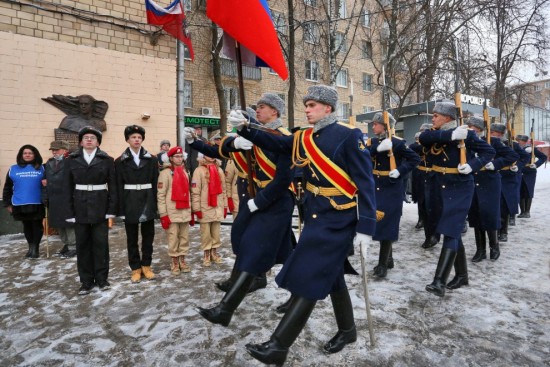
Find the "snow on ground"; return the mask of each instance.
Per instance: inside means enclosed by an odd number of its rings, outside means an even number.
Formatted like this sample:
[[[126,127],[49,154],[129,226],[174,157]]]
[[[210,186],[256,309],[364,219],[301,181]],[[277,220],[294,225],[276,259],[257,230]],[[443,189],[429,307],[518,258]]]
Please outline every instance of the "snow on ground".
[[[111,259],[110,290],[83,296],[76,295],[79,286],[75,259],[45,258],[45,244],[41,248],[41,259],[25,260],[26,244],[22,235],[0,236],[0,273],[3,279],[0,294],[0,366],[168,366],[261,366],[244,349],[245,343],[266,341],[281,317],[273,309],[288,298],[287,292],[276,287],[272,279],[280,267],[274,268],[267,288],[249,295],[235,314],[229,328],[209,324],[198,315],[195,307],[214,305],[224,295],[214,287],[214,282],[225,279],[233,264],[229,241],[230,226],[222,226],[225,264],[202,268],[198,227],[192,228],[191,273],[175,277],[170,275],[165,234],[157,225],[153,266],[159,279],[130,284],[123,226],[115,225],[110,233]],[[405,204],[401,227],[401,240],[394,245],[395,268],[390,271],[386,280],[368,280],[376,344],[375,348],[370,345],[361,277],[348,277],[359,335],[358,341],[336,355],[325,355],[320,348],[337,331],[329,299],[319,302],[305,328],[291,349],[285,366],[550,366],[550,305],[548,212],[550,191],[550,169],[540,168],[531,219],[517,219],[517,226],[510,228],[509,241],[502,244],[501,257],[497,262],[487,260],[477,264],[468,262],[470,285],[448,293],[441,299],[425,291],[424,286],[432,281],[440,250],[440,245],[428,250],[421,249],[423,233],[414,229],[416,221],[416,204]],[[369,249],[367,265],[370,274],[378,259],[378,243],[373,243]],[[467,255],[470,260],[476,250],[471,229],[464,237]],[[56,236],[50,236],[50,254],[62,246]],[[360,258],[356,255],[350,260],[359,270]]]

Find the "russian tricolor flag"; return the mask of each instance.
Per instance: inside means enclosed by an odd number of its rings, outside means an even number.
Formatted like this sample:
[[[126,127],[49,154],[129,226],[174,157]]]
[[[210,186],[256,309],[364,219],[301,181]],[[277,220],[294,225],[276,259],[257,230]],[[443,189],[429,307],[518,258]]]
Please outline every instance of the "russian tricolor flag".
[[[190,53],[191,59],[194,59],[194,54],[191,41],[187,34],[186,35],[184,20],[185,22],[185,16],[181,0],[174,0],[166,9],[160,6],[151,0],[145,0],[146,7],[147,21],[148,24],[162,26],[162,29],[185,44],[188,48]]]
[[[246,48],[252,52],[270,67],[285,81],[288,77],[288,72],[267,2],[266,0],[207,0],[207,16],[227,33]]]

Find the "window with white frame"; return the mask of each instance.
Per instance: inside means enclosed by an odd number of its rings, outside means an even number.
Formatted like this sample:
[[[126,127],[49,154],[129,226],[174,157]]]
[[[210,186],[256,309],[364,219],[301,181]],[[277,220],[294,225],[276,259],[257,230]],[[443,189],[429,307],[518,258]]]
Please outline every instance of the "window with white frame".
[[[192,106],[192,81],[188,80],[184,80],[184,93],[183,97],[184,107],[189,108],[193,107]]]
[[[372,74],[364,73],[362,75],[362,85],[363,91],[371,92],[373,88],[372,87],[372,82],[373,76]]]
[[[361,25],[365,27],[370,27],[371,19],[370,12],[366,10],[364,10],[361,16]]]
[[[365,59],[371,59],[372,57],[372,43],[369,41],[363,40],[361,44],[362,48],[362,58]]]
[[[191,56],[189,48],[188,49],[187,45],[184,45],[184,59],[191,60]]]
[[[350,107],[349,103],[344,103],[338,102],[336,107],[336,115],[338,120],[344,121],[348,121],[349,119],[350,111]]]
[[[542,90],[542,86],[539,84],[535,84],[534,87],[534,91],[537,92]]]
[[[305,77],[308,80],[314,81],[318,81],[319,79],[319,66],[318,62],[311,60],[306,60],[305,63],[306,74]]]
[[[363,113],[366,113],[371,112],[375,110],[374,107],[375,106],[367,106],[363,105],[362,108],[363,106]]]
[[[346,69],[341,69],[338,73],[336,77],[336,85],[340,87],[348,87],[348,70]]]
[[[545,90],[546,89],[550,89],[550,81],[546,81],[544,85]]]
[[[313,7],[317,6],[317,1],[315,0],[304,0],[304,4],[307,6],[309,6]]]
[[[335,49],[341,51],[339,52],[343,52],[347,51],[347,43],[346,38],[344,34],[340,32],[337,32],[335,35]]]
[[[283,13],[275,11],[271,11],[272,19],[276,29],[277,33],[283,34],[287,35],[287,24],[286,19]]]
[[[347,10],[346,1],[342,0],[341,0],[339,5],[338,14],[338,15],[340,19],[343,19],[347,17]]]
[[[547,98],[545,102],[545,108],[548,110],[550,110],[550,98]]]
[[[307,22],[303,24],[303,40],[308,43],[317,44],[319,41],[320,36],[319,29],[316,24],[315,24],[311,22]]]
[[[231,87],[224,87],[224,97],[226,104],[227,111],[228,110],[234,109],[236,108],[240,108],[239,103],[239,99],[238,92],[237,88]]]

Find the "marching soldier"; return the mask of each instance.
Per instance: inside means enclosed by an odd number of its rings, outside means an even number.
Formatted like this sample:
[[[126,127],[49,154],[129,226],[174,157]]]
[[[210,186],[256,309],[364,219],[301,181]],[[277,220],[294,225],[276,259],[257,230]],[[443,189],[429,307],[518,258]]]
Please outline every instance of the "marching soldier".
[[[420,142],[427,150],[426,160],[431,164],[431,169],[428,175],[427,188],[431,194],[428,199],[429,215],[438,218],[436,231],[444,236],[443,245],[434,278],[433,282],[425,287],[427,291],[441,297],[445,295],[445,289],[451,269],[456,260],[461,268],[461,276],[467,276],[465,249],[462,242],[461,234],[474,192],[474,182],[472,172],[477,172],[494,157],[495,152],[493,148],[481,139],[465,125],[458,125],[456,119],[457,107],[451,102],[439,102],[434,105],[432,120],[433,128],[422,133],[419,137]],[[472,153],[466,162],[461,163],[461,149],[466,149],[470,152],[478,153],[476,158]]]
[[[502,135],[507,127],[503,124],[491,124],[490,143],[496,153],[494,159],[488,163],[479,171],[474,174],[475,189],[471,207],[468,216],[469,225],[474,228],[476,247],[476,252],[471,262],[479,262],[486,258],[486,233],[489,243],[491,260],[497,260],[500,255],[499,243],[497,233],[501,225],[500,205],[501,201],[501,179],[499,171],[505,167],[508,167],[517,161],[519,157],[512,149],[504,144],[496,134]],[[461,264],[455,261],[455,278],[447,284],[447,289],[455,289],[468,284],[467,272],[461,275]],[[478,117],[470,117],[467,122],[468,126],[475,131],[479,137],[485,129],[485,121]]]
[[[266,364],[283,364],[286,359],[289,349],[305,325],[317,301],[323,299],[330,294],[339,331],[323,348],[328,353],[336,353],[357,339],[351,300],[344,280],[344,267],[347,256],[353,246],[366,245],[374,232],[376,223],[376,210],[371,158],[368,150],[364,145],[361,131],[344,124],[337,123],[334,113],[338,99],[337,90],[323,85],[317,85],[309,88],[303,99],[307,119],[314,127],[296,132],[294,136],[280,137],[254,130],[244,129],[238,113],[231,122],[242,131],[238,132],[260,146],[292,157],[293,164],[303,167],[303,174],[306,182],[304,227],[297,246],[276,277],[277,284],[291,292],[294,299],[268,342],[257,344],[247,344],[246,348],[253,357]]]
[[[367,143],[373,163],[373,172],[376,190],[376,202],[377,210],[383,212],[385,216],[377,224],[373,240],[380,241],[379,263],[374,269],[374,275],[380,278],[386,277],[388,269],[394,268],[392,252],[392,242],[397,241],[399,236],[399,225],[402,214],[404,186],[403,178],[416,166],[420,163],[420,157],[406,145],[404,140],[391,135],[387,130],[395,125],[395,118],[389,114],[390,126],[386,126],[383,120],[383,113],[379,112],[374,115],[372,122],[372,130],[375,137],[368,139]]]
[[[128,260],[131,271],[131,283],[139,283],[142,276],[149,280],[154,279],[155,275],[151,268],[154,236],[155,232],[154,223],[157,213],[157,184],[159,171],[157,159],[141,146],[145,138],[145,129],[137,125],[130,125],[125,128],[124,137],[129,146],[115,162],[119,203],[118,214],[124,221],[127,240]],[[140,256],[140,248],[138,244],[138,233],[141,229],[141,259]]]
[[[518,135],[517,140],[520,145],[527,153],[531,155],[531,159],[529,163],[525,165],[522,171],[522,180],[520,192],[520,213],[516,218],[530,218],[530,209],[532,204],[532,200],[534,196],[534,191],[536,180],[537,168],[539,167],[547,161],[547,156],[536,148],[533,141],[531,141],[531,145],[528,144],[529,138],[527,135]]]
[[[242,160],[244,150],[252,148],[253,173],[247,177],[253,179],[256,195],[241,204],[239,214],[233,223],[231,238],[234,253],[236,254],[233,281],[229,289],[218,305],[210,309],[199,308],[200,314],[210,322],[227,326],[234,312],[246,295],[255,279],[260,279],[262,288],[266,286],[265,273],[277,263],[284,263],[292,249],[291,240],[292,232],[291,223],[294,206],[294,195],[291,189],[293,175],[289,156],[276,153],[257,147],[242,137],[226,137],[220,144],[219,153],[226,158],[232,157],[236,164],[246,168],[246,161]],[[280,117],[284,112],[284,101],[274,93],[264,93],[257,103],[256,117],[264,127],[278,131],[283,135],[291,134],[282,127]]]

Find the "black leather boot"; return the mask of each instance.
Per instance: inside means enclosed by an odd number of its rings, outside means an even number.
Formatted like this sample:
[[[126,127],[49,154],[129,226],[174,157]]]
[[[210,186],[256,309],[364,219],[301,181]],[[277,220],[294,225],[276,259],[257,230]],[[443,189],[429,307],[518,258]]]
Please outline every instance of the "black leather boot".
[[[427,223],[426,222],[424,226],[425,240],[423,244],[422,243],[422,248],[428,249],[436,245],[439,241],[439,236],[435,235],[428,227],[429,227]]]
[[[316,302],[300,297],[295,297],[288,310],[283,317],[271,337],[269,341],[259,344],[246,344],[245,346],[248,352],[252,357],[265,364],[275,364],[279,366],[283,365],[287,356],[289,348],[293,343],[300,333],[305,325],[315,306]]]
[[[236,260],[232,269],[230,277],[226,280],[222,282],[218,283],[215,283],[218,289],[219,289],[227,293],[232,286],[235,280],[238,276],[240,273],[237,269],[237,262]]]
[[[440,256],[434,277],[434,281],[430,284],[425,287],[427,291],[436,295],[440,297],[444,297],[446,286],[447,280],[454,263],[456,256],[457,252],[447,247],[443,247]]]
[[[519,202],[520,210],[520,214],[516,217],[519,218],[525,218],[526,208],[526,199],[522,198],[521,198]]]
[[[456,289],[469,284],[468,282],[467,261],[465,252],[465,248],[462,244],[458,249],[454,264],[455,276],[446,286],[449,289]]]
[[[255,277],[248,290],[248,293],[251,293],[259,289],[266,288],[267,284],[266,274],[265,273],[259,275]]]
[[[481,261],[487,258],[486,255],[486,244],[485,231],[482,230],[477,227],[474,227],[474,231],[476,246],[476,252],[472,259],[472,262],[476,263]]]
[[[530,218],[530,210],[532,202],[532,198],[529,198],[525,199],[525,209],[524,218]]]
[[[32,245],[30,244],[28,244],[28,250],[25,256],[25,258],[29,258],[31,257],[32,249]]]
[[[39,244],[37,243],[30,245],[30,251],[29,258],[39,258]]]
[[[353,313],[353,308],[348,290],[347,288],[330,294],[332,304],[338,328],[338,332],[336,334],[330,341],[325,344],[323,348],[326,353],[336,353],[340,351],[348,344],[355,342],[357,339],[357,333]]]
[[[514,226],[516,225],[515,216],[516,215],[510,215],[509,222],[509,226]]]
[[[499,242],[497,236],[497,231],[495,230],[493,231],[487,231],[488,236],[489,240],[490,252],[490,259],[492,260],[496,260],[498,259],[500,255]]]
[[[390,246],[390,252],[387,263],[387,268],[389,269],[393,269],[394,267],[393,250],[392,243]]]
[[[218,305],[209,309],[198,307],[200,315],[209,321],[215,324],[219,324],[224,326],[228,326],[234,312],[245,297],[250,286],[255,277],[252,273],[241,272],[230,289],[225,295]]]
[[[498,233],[498,240],[502,242],[507,242],[508,227],[509,217],[508,215],[501,217],[501,227]]]
[[[276,307],[276,312],[279,313],[283,314],[286,313],[290,305],[293,300],[293,296],[291,295],[287,301],[286,301],[282,304]]]
[[[391,241],[384,240],[380,242],[379,263],[374,269],[374,275],[380,278],[386,277],[387,273],[387,269],[388,261],[391,250]]]
[[[420,229],[424,227],[424,217],[421,209],[418,206],[418,220],[416,226],[415,224],[415,229]]]

